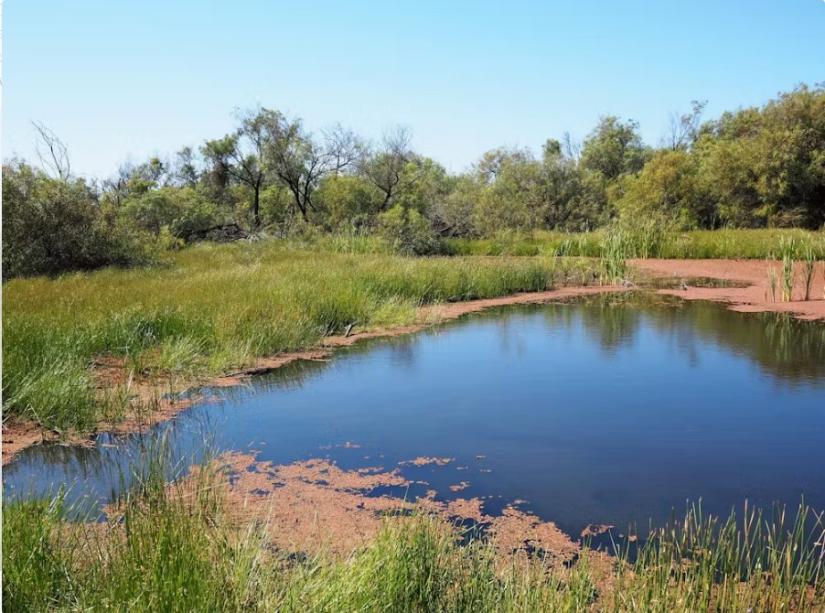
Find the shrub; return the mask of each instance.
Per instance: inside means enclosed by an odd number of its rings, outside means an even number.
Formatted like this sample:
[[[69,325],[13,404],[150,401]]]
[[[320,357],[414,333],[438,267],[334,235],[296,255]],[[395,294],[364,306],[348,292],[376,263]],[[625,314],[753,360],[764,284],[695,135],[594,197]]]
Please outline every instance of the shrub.
[[[384,239],[388,241],[394,250],[403,255],[422,255],[439,253],[442,249],[441,241],[430,225],[429,221],[416,210],[400,206],[396,206],[379,216],[379,232]]]
[[[144,233],[129,227],[110,209],[100,206],[92,189],[81,179],[54,179],[22,162],[14,162],[3,166],[3,229],[3,278],[44,274],[54,274],[70,270],[91,269],[107,265],[129,265],[152,260],[155,253],[155,242]]]

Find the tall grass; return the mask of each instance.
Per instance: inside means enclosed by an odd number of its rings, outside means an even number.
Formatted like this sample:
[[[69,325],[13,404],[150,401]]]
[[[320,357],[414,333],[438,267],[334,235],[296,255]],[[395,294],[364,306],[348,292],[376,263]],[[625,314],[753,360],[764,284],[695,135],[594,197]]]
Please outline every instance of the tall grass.
[[[778,276],[775,268],[772,264],[767,268],[768,286],[769,290],[771,299],[772,302],[776,302],[777,289],[778,285]],[[770,262],[772,261],[768,260]]]
[[[631,558],[627,547],[614,559],[585,551],[569,567],[547,565],[539,555],[529,564],[504,559],[483,539],[464,544],[460,528],[422,513],[407,517],[388,517],[378,537],[342,560],[318,552],[296,557],[269,547],[264,526],[231,523],[222,514],[220,496],[206,472],[196,490],[167,488],[155,491],[149,505],[142,496],[129,497],[118,516],[103,524],[66,522],[60,500],[4,504],[3,543],[3,599],[6,610],[249,611],[665,611],[818,611],[824,606],[822,519],[802,504],[793,518],[780,507],[770,517],[748,507],[739,522],[733,514],[725,520],[703,514],[701,506],[690,507],[682,520],[652,531]]]
[[[816,610],[825,604],[822,582],[825,561],[824,518],[802,503],[791,516],[784,506],[775,506],[772,514],[766,517],[760,509],[749,508],[746,502],[740,521],[733,512],[724,520],[704,513],[700,504],[689,507],[683,519],[651,531],[633,564],[628,563],[630,546],[619,557],[625,562],[618,565],[618,578],[613,595],[613,607],[617,610],[705,611],[709,610],[732,611]]]
[[[498,296],[523,291],[547,290],[560,278],[585,279],[586,264],[542,258],[409,258],[309,250],[275,239],[251,244],[201,245],[174,254],[166,266],[125,271],[113,269],[65,275],[59,278],[14,279],[3,286],[3,393],[6,416],[22,416],[59,430],[90,428],[105,411],[116,415],[123,407],[102,407],[91,367],[102,356],[114,356],[141,377],[190,377],[221,372],[250,363],[255,357],[306,348],[318,342],[324,335],[340,333],[355,322],[360,328],[412,323],[418,305]],[[124,395],[111,394],[111,403],[122,402]]]
[[[603,240],[600,260],[602,268],[602,279],[610,283],[620,283],[625,279],[627,270],[626,260],[628,248],[626,236],[621,229],[617,229],[607,234]]]
[[[718,258],[723,259],[764,259],[778,253],[780,240],[786,237],[793,237],[798,244],[809,243],[817,259],[825,259],[825,235],[821,232],[792,229],[734,229],[679,231],[649,219],[634,226],[625,223],[624,231],[628,234],[628,257],[646,257],[692,259]],[[510,233],[502,236],[474,239],[451,239],[447,241],[450,252],[461,255],[554,255],[600,257],[606,240],[610,240],[611,228],[585,233],[568,233],[537,231],[530,234],[518,235]]]

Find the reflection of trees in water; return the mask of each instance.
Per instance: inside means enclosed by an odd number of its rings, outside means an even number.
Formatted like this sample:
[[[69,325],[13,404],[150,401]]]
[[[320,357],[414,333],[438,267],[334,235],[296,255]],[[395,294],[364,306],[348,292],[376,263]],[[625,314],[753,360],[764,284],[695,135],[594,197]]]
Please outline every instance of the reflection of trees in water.
[[[783,379],[798,380],[825,377],[825,324],[800,321],[787,314],[741,314],[723,310],[713,305],[703,305],[696,316],[696,326],[704,336],[709,337],[722,346],[733,348],[747,355],[772,374]]]
[[[511,353],[515,355],[522,355],[526,352],[527,348],[526,340],[521,332],[520,327],[517,325],[515,316],[499,316],[494,321],[496,335],[501,353],[506,355]]]
[[[632,343],[644,320],[661,335],[672,340],[680,351],[685,352],[692,364],[698,362],[698,342],[705,341],[746,356],[775,377],[792,381],[825,377],[825,324],[800,321],[786,314],[763,313],[747,314],[733,312],[721,305],[698,301],[689,302],[647,293],[634,292],[620,295],[603,295],[580,299],[581,307],[577,309],[553,307],[547,309],[546,316],[554,325],[574,326],[579,313],[585,328],[585,333],[598,342],[610,355]]]
[[[639,327],[641,314],[636,302],[631,300],[631,294],[603,294],[572,300],[569,304],[548,306],[545,310],[545,317],[550,324],[557,328],[564,328],[571,330],[581,325],[586,335],[595,341],[610,355],[614,355],[620,348],[631,344]]]
[[[415,364],[416,359],[415,350],[415,346],[419,340],[413,335],[399,335],[401,336],[389,337],[384,341],[392,357],[392,364],[402,366],[407,369],[411,369]],[[432,335],[438,332],[431,332]]]

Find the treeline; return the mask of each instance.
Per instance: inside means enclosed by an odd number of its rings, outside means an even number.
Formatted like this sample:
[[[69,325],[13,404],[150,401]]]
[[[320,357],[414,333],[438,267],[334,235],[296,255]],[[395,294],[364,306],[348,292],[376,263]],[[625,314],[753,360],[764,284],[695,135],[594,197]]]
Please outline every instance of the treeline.
[[[42,170],[14,159],[3,166],[3,278],[149,261],[158,250],[174,248],[214,227],[236,223],[254,232],[283,236],[309,232],[378,233],[398,251],[411,254],[438,253],[444,237],[487,237],[503,231],[528,232],[542,228],[575,232],[643,220],[681,229],[732,227],[821,227],[825,221],[825,88],[801,86],[760,107],[742,109],[703,122],[704,103],[694,102],[689,113],[672,118],[670,129],[657,148],[643,143],[637,122],[606,116],[582,142],[547,140],[539,156],[527,149],[500,148],[485,153],[467,173],[450,174],[437,162],[412,150],[407,131],[398,128],[371,144],[338,125],[317,135],[308,132],[300,120],[260,107],[239,115],[236,131],[195,148],[186,147],[169,160],[153,158],[139,165],[124,165],[113,178],[92,183],[71,175],[65,146],[46,129],[39,127],[43,147]]]

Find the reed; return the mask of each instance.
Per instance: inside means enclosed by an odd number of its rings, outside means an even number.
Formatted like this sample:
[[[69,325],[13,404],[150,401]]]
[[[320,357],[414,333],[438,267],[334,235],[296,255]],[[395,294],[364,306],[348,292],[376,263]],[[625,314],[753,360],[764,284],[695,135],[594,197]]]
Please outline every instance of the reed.
[[[782,261],[782,298],[783,302],[787,302],[791,301],[793,297],[794,277],[794,259],[796,255],[796,243],[793,237],[782,237],[779,244]]]
[[[776,302],[776,295],[778,284],[778,277],[776,268],[770,263],[767,269],[768,284],[771,300],[772,302]],[[767,261],[772,262],[770,259]]]
[[[680,231],[663,224],[647,221],[633,227],[624,224],[626,232],[636,235],[632,242],[632,251],[627,257],[648,257],[690,259],[718,258],[725,259],[764,259],[779,252],[779,243],[784,238],[794,238],[798,243],[811,242],[816,258],[825,260],[825,241],[821,240],[821,233],[797,229],[729,229]],[[610,229],[606,228],[590,232],[570,233],[551,231],[537,231],[527,234],[517,235],[509,233],[506,240],[500,240],[495,237],[475,238],[455,238],[446,240],[448,250],[455,255],[551,255],[600,257]]]
[[[617,228],[612,230],[605,237],[602,244],[602,249],[600,258],[601,266],[601,278],[603,283],[616,284],[620,283],[625,279],[627,271],[626,256],[626,238],[622,230]]]
[[[802,249],[802,253],[804,261],[804,286],[805,290],[804,295],[804,300],[806,301],[810,300],[816,264],[816,257],[813,246],[810,241],[805,243]]]

